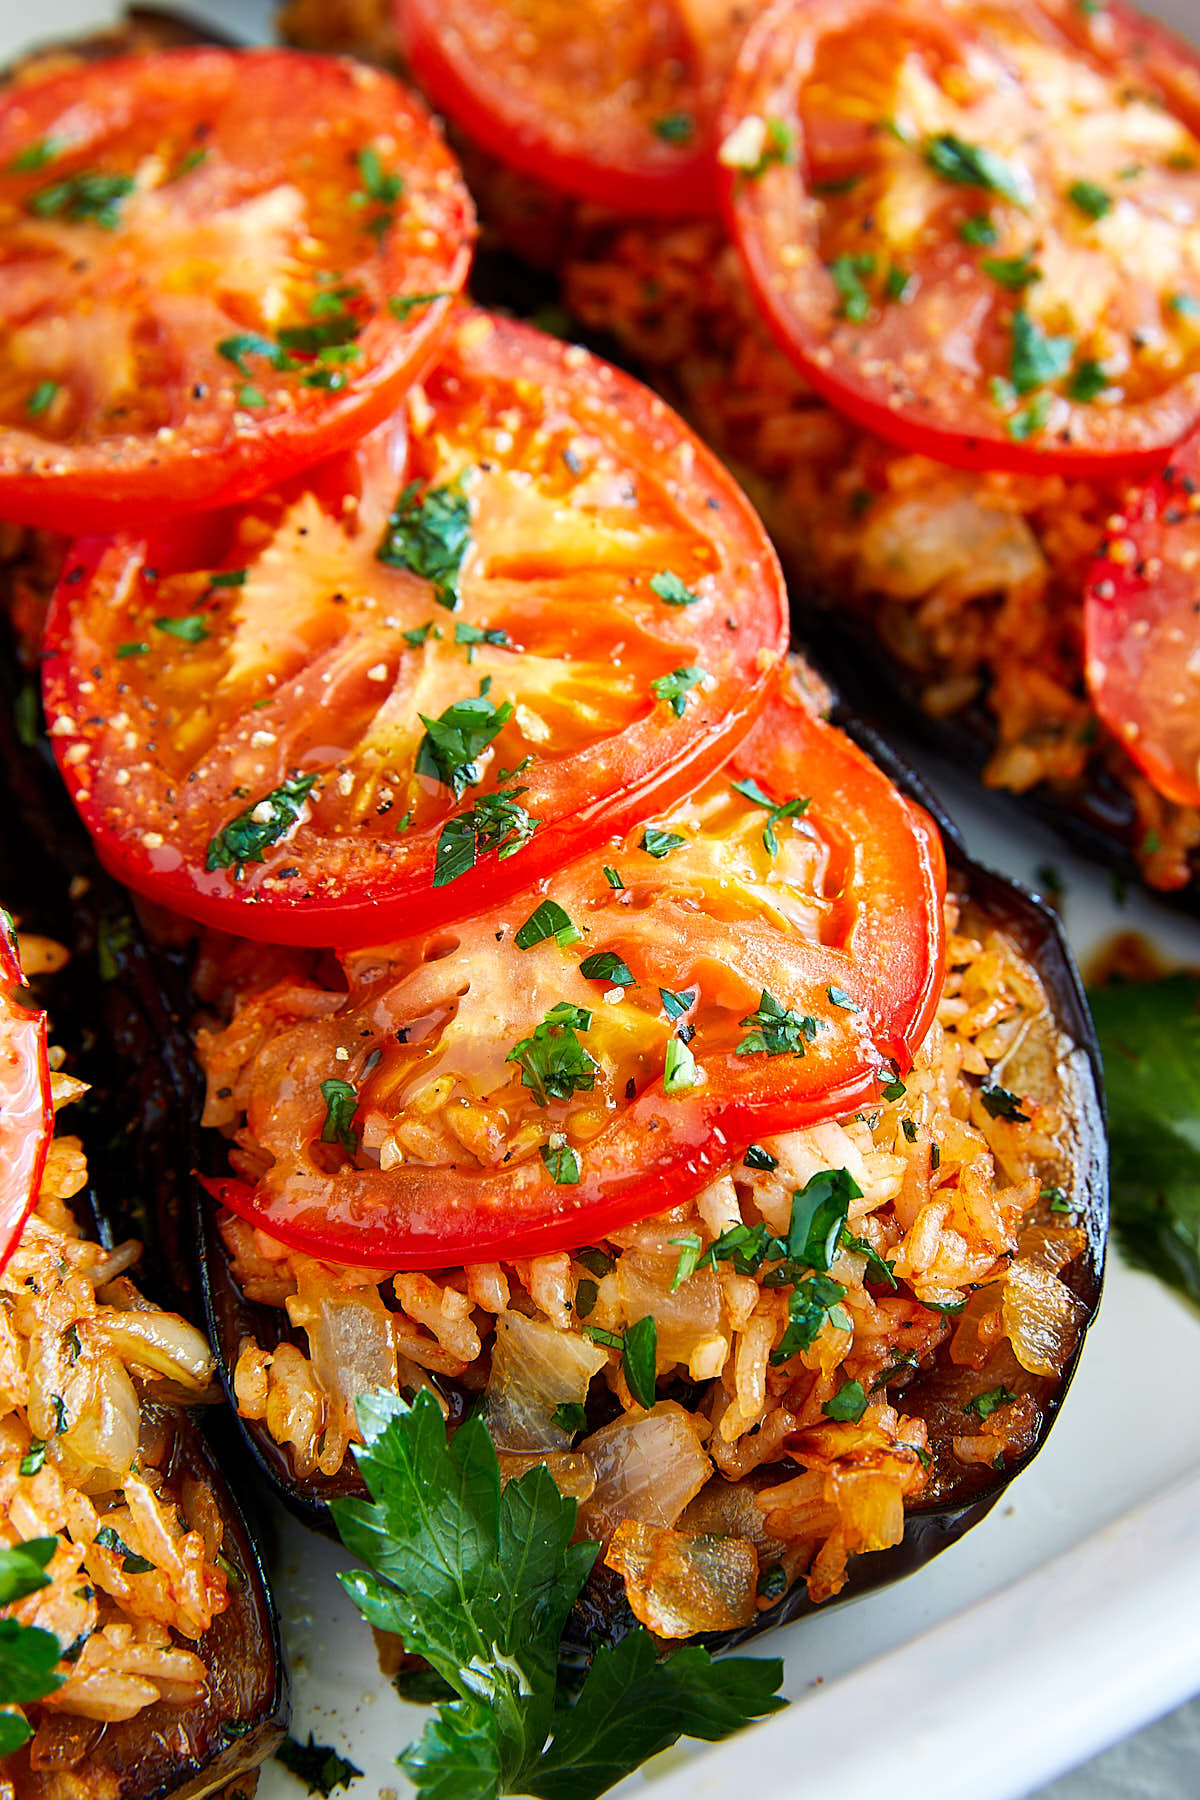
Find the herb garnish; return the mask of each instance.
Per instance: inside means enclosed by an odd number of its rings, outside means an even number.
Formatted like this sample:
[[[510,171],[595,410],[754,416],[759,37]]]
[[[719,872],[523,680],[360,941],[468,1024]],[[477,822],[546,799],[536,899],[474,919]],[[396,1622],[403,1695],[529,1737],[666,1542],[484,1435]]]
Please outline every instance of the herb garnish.
[[[981,1087],[980,1096],[985,1109],[993,1118],[1001,1118],[1020,1123],[1029,1122],[1030,1115],[1021,1110],[1021,1103],[1018,1096],[998,1085]]]
[[[580,963],[580,971],[586,979],[605,981],[622,988],[635,985],[635,979],[627,964],[615,952],[603,951],[588,956]]]
[[[964,1405],[963,1411],[974,1414],[981,1422],[985,1421],[1002,1405],[1015,1401],[1017,1397],[1014,1391],[1003,1385],[999,1385],[974,1397]]]
[[[391,295],[387,302],[387,309],[398,321],[405,322],[413,311],[428,305],[437,300],[450,297],[448,289],[408,295]]]
[[[769,815],[762,833],[762,842],[772,858],[778,854],[779,845],[774,826],[784,820],[803,816],[811,803],[810,797],[798,797],[776,805],[752,777],[745,780],[732,780],[730,786],[754,804],[767,810]]]
[[[764,1053],[771,1057],[786,1053],[798,1055],[805,1054],[805,1040],[813,1041],[820,1027],[813,1017],[800,1015],[790,1008],[784,1008],[777,999],[766,990],[762,990],[759,1008],[739,1021],[740,1025],[754,1027],[737,1045],[735,1055]]]
[[[676,991],[659,987],[658,991],[663,1008],[670,1020],[674,1022],[690,1009],[697,997],[697,990],[686,991]]]
[[[986,257],[981,259],[980,268],[1001,286],[1011,291],[1019,291],[1042,278],[1042,270],[1033,261],[1033,252],[1029,251],[1019,255],[1003,258]]]
[[[859,1380],[847,1380],[823,1406],[822,1410],[825,1416],[834,1421],[859,1423],[867,1406],[867,1394]]]
[[[206,640],[210,635],[207,618],[201,614],[192,614],[179,617],[160,617],[154,621],[156,629],[183,642],[197,644]]]
[[[684,836],[657,828],[647,827],[644,831],[639,847],[656,859],[663,859],[672,851],[684,844],[687,840]]]
[[[665,1053],[663,1080],[663,1093],[671,1095],[689,1090],[699,1084],[699,1072],[692,1051],[679,1037],[673,1037],[668,1040]]]
[[[940,133],[927,140],[924,151],[926,162],[943,178],[952,182],[999,193],[1022,207],[1027,206],[1031,197],[1028,176],[984,146],[971,144],[951,133]]]
[[[479,796],[468,811],[453,817],[444,824],[439,835],[435,859],[434,887],[442,887],[456,880],[476,865],[480,857],[494,850],[502,861],[525,848],[541,822],[518,803],[528,790],[521,786]]]
[[[847,1289],[827,1275],[819,1274],[797,1283],[789,1299],[788,1324],[780,1343],[769,1359],[774,1364],[778,1364],[811,1347],[827,1320],[840,1330],[852,1330],[851,1322],[840,1302],[845,1298]]]
[[[437,1401],[422,1391],[411,1404],[389,1393],[358,1400],[358,1421],[366,1442],[355,1454],[372,1500],[335,1499],[333,1514],[344,1543],[367,1567],[341,1576],[347,1592],[372,1625],[399,1634],[410,1651],[425,1657],[456,1694],[400,1759],[421,1800],[497,1800],[501,1794],[529,1794],[540,1800],[590,1800],[683,1734],[716,1740],[782,1705],[775,1692],[783,1673],[780,1662],[730,1657],[714,1665],[705,1649],[691,1644],[660,1660],[654,1640],[642,1626],[596,1651],[586,1677],[573,1694],[559,1688],[558,1651],[568,1613],[596,1557],[594,1543],[571,1544],[577,1509],[541,1467],[501,1487],[497,1457],[479,1413],[465,1421],[449,1441]]]
[[[683,112],[674,112],[660,117],[652,121],[652,128],[657,136],[665,142],[673,144],[683,144],[690,141],[695,131],[695,121],[691,114]]]
[[[876,260],[873,253],[844,254],[834,258],[828,266],[830,275],[841,302],[841,316],[852,323],[864,323],[870,315],[871,298],[862,278],[873,275]]]
[[[61,217],[71,222],[92,222],[105,229],[115,229],[119,222],[118,204],[135,188],[135,180],[129,176],[105,174],[98,171],[85,171],[35,191],[27,200],[27,209],[42,219]]]
[[[305,804],[318,778],[313,774],[286,781],[252,806],[230,820],[210,841],[207,847],[205,867],[208,872],[231,867],[239,870],[248,862],[263,863],[266,849],[280,840],[299,822]]]
[[[309,1795],[319,1795],[327,1798],[340,1786],[349,1787],[351,1782],[362,1777],[363,1771],[331,1747],[317,1743],[311,1731],[306,1746],[288,1736],[274,1753],[276,1760],[305,1784]]]
[[[46,1697],[62,1685],[64,1679],[55,1671],[61,1652],[57,1638],[47,1630],[26,1626],[12,1617],[0,1619],[0,1708],[23,1705]],[[0,1549],[0,1606],[6,1606],[50,1585],[46,1569],[58,1546],[57,1536],[47,1536]],[[6,1757],[30,1739],[33,1730],[20,1714],[0,1709],[0,1758]]]
[[[653,679],[650,686],[658,699],[668,702],[676,718],[682,719],[685,713],[687,694],[707,679],[707,671],[697,665],[676,668],[667,675]]]
[[[531,1036],[518,1041],[504,1060],[517,1064],[521,1071],[521,1084],[531,1092],[538,1105],[545,1106],[553,1099],[566,1101],[573,1093],[593,1091],[599,1066],[580,1042],[577,1034],[590,1028],[592,1017],[590,1010],[565,1002],[558,1002],[535,1028]]]
[[[1065,374],[1069,368],[1075,351],[1075,340],[1068,336],[1049,336],[1023,307],[1014,312],[1012,323],[1013,338],[1010,375],[1013,389],[1020,396]]]
[[[699,603],[702,597],[685,585],[681,578],[673,570],[663,570],[651,576],[649,584],[653,592],[668,606],[680,608]]]
[[[47,379],[40,382],[32,389],[25,403],[26,412],[31,417],[40,417],[50,409],[61,390],[59,382]]]
[[[321,1132],[321,1141],[325,1143],[338,1143],[351,1155],[356,1154],[360,1140],[354,1129],[354,1120],[358,1105],[358,1095],[354,1085],[341,1079],[333,1078],[322,1081],[319,1090],[327,1108]]]
[[[461,567],[470,544],[470,509],[465,495],[458,484],[421,489],[420,481],[412,481],[402,490],[375,555],[386,566],[407,569],[432,583],[437,603],[452,612],[458,607]]]
[[[563,949],[581,940],[581,934],[573,924],[564,908],[555,901],[548,899],[539,903],[516,933],[514,940],[517,949],[528,950],[552,936]]]
[[[478,784],[481,776],[476,760],[495,738],[515,710],[509,701],[498,706],[489,698],[490,678],[484,678],[478,695],[453,703],[436,719],[419,714],[425,732],[420,742],[415,764],[416,772],[431,778],[450,788],[456,800],[460,799],[467,786]]]
[[[560,1142],[551,1141],[541,1146],[539,1153],[542,1161],[554,1182],[559,1185],[579,1185],[581,1174],[579,1158],[574,1148],[564,1141]]]
[[[366,228],[374,237],[381,237],[394,220],[396,205],[404,192],[404,181],[398,173],[384,171],[378,152],[369,145],[360,151],[356,159],[362,187],[351,196],[352,203],[371,212],[366,221]]]
[[[1075,182],[1068,188],[1068,195],[1073,204],[1088,217],[1094,220],[1098,220],[1104,217],[1111,211],[1113,202],[1110,195],[1096,183],[1083,179]]]

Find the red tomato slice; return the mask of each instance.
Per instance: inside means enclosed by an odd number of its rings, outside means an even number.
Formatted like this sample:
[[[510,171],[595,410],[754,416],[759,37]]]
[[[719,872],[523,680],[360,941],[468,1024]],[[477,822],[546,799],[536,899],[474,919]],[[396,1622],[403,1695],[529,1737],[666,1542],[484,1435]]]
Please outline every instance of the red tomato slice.
[[[691,786],[722,761],[752,724],[786,644],[787,594],[764,529],[728,475],[662,402],[619,372],[528,327],[464,313],[434,374],[408,398],[408,442],[385,430],[353,457],[237,513],[198,521],[149,541],[126,537],[79,547],[58,590],[47,629],[44,692],[58,763],[104,861],[123,882],[191,917],[274,943],[349,944],[416,930],[490,905]]]
[[[578,0],[459,0],[450,8],[438,0],[396,0],[397,28],[407,63],[433,102],[470,137],[503,162],[553,187],[629,214],[713,212],[716,202],[713,126],[717,100],[732,57],[744,8],[737,0],[611,0],[581,6]]]
[[[46,1015],[28,1006],[13,928],[7,914],[0,908],[0,1271],[5,1267],[37,1199],[54,1123],[47,1046]]]
[[[934,828],[841,733],[810,713],[798,679],[789,675],[732,761],[681,803],[460,926],[343,957],[345,987],[296,978],[248,998],[224,1032],[200,1035],[210,1090],[209,1122],[240,1125],[231,1161],[243,1179],[213,1184],[217,1197],[282,1240],[336,1260],[382,1268],[450,1265],[577,1246],[620,1224],[682,1202],[733,1162],[753,1139],[854,1112],[910,1066],[942,992],[944,863]]]
[[[1173,453],[1171,463],[1158,481],[1132,497],[1123,523],[1105,542],[1088,578],[1084,607],[1086,677],[1091,697],[1102,720],[1161,794],[1182,806],[1200,806],[1200,433]]]
[[[469,264],[474,213],[455,164],[421,104],[383,73],[352,63],[286,51],[171,50],[95,64],[0,97],[0,517],[70,531],[115,529],[185,511],[236,502],[352,443],[393,410],[401,393],[434,352]]]
[[[1085,8],[1066,0],[779,0],[760,17],[742,51],[721,127],[728,213],[752,285],[780,344],[818,391],[864,426],[951,464],[999,469],[1036,467],[1097,476],[1151,471],[1200,413],[1200,55],[1114,4]]]

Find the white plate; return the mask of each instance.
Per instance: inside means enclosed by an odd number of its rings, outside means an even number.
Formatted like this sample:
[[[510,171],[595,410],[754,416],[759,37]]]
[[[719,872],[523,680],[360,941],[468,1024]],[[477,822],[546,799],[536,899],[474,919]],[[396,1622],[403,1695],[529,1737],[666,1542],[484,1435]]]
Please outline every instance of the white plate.
[[[784,1656],[790,1709],[723,1746],[684,1745],[664,1754],[616,1790],[624,1796],[649,1789],[650,1800],[729,1800],[753,1790],[757,1800],[804,1794],[870,1800],[890,1791],[936,1800],[1013,1800],[1155,1717],[1200,1688],[1200,1412],[1179,1372],[1200,1368],[1200,1316],[1156,1282],[1111,1257],[1104,1301],[1067,1401],[1045,1447],[986,1520],[917,1574],[880,1593],[761,1638],[757,1650]],[[335,1581],[349,1557],[280,1513],[273,1570],[294,1679],[294,1734],[333,1744],[365,1771],[350,1800],[409,1791],[393,1759],[420,1732],[424,1713],[401,1702],[378,1672],[369,1633]],[[977,857],[1026,882],[1046,862],[1062,871],[1069,936],[1083,964],[1116,929],[1141,929],[1169,955],[1200,965],[1200,925],[1176,918],[1139,893],[1118,908],[1105,873],[1067,854],[1050,834],[999,800],[989,803],[945,766],[915,752],[910,758],[947,802]],[[31,44],[108,23],[118,8],[94,0],[0,0],[0,62]],[[270,7],[259,0],[189,0],[186,10],[250,41],[267,34]],[[295,1781],[273,1762],[263,1772],[259,1800],[297,1800]],[[1196,0],[1163,0],[1153,11],[1196,36]]]

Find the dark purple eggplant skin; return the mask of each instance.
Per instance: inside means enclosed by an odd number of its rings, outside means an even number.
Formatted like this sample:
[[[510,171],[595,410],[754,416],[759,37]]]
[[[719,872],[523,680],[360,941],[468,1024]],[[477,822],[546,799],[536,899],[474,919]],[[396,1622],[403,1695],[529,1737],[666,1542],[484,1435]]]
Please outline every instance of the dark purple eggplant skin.
[[[186,956],[150,949],[128,913],[128,938],[110,950],[117,978],[106,984],[105,1014],[128,1084],[123,1117],[138,1121],[134,1136],[150,1147],[141,1153],[157,1168],[167,1264],[184,1299],[208,1331],[234,1411],[232,1373],[242,1339],[252,1334],[266,1349],[292,1331],[280,1310],[247,1303],[232,1276],[208,1196],[186,1172],[225,1173],[223,1139],[197,1128],[203,1085],[191,1057],[186,1027],[188,1004]],[[1107,1150],[1100,1055],[1079,976],[1055,913],[1028,889],[975,863],[937,800],[875,730],[835,696],[830,715],[940,826],[952,875],[978,914],[1015,935],[1045,983],[1060,1033],[1071,1048],[1060,1066],[1074,1123],[1068,1194],[1089,1235],[1086,1252],[1069,1265],[1064,1277],[1084,1305],[1090,1323],[1100,1300],[1108,1222]],[[1032,1450],[1001,1471],[957,1468],[953,1482],[934,1482],[935,1498],[909,1508],[904,1540],[892,1549],[852,1558],[843,1599],[871,1591],[913,1572],[984,1516],[1041,1446],[1066,1393],[1080,1351],[1059,1381],[1042,1388],[1043,1423]],[[308,1526],[331,1534],[328,1500],[341,1493],[362,1491],[356,1471],[343,1470],[337,1477],[297,1480],[282,1452],[259,1426],[238,1418],[243,1447],[280,1500]],[[582,1597],[565,1636],[567,1660],[586,1660],[591,1644],[621,1636],[633,1623],[619,1578],[599,1567]],[[813,1610],[802,1582],[729,1643]],[[903,1390],[906,1412],[928,1412],[936,1434],[939,1399],[937,1370]],[[72,843],[67,868],[96,867],[59,790],[51,810]],[[121,895],[100,876],[91,904],[123,909]],[[466,1405],[466,1395],[444,1382],[452,1419]],[[158,1161],[154,1143],[175,1145]],[[23,767],[31,776],[34,753],[25,753]],[[766,1472],[782,1480],[791,1464]],[[189,1228],[193,1255],[186,1255]]]

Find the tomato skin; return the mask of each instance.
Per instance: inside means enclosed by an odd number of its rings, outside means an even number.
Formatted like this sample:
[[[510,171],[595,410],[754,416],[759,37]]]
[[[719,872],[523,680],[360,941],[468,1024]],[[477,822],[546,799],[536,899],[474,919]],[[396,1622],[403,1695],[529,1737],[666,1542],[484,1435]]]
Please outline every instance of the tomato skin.
[[[423,105],[383,72],[331,58],[280,50],[204,49],[171,50],[114,59],[11,91],[0,99],[0,234],[0,320],[11,339],[43,315],[131,317],[141,335],[129,340],[129,356],[153,357],[153,376],[135,361],[130,400],[114,388],[113,418],[103,408],[111,342],[92,353],[82,339],[78,363],[48,385],[61,390],[42,423],[14,395],[15,374],[0,352],[0,382],[9,400],[0,410],[0,518],[77,533],[133,529],[179,514],[236,504],[355,441],[391,414],[404,391],[434,356],[469,268],[475,215],[460,174]],[[404,194],[393,224],[377,238],[358,227],[354,242],[312,241],[294,279],[324,276],[314,255],[337,251],[345,287],[359,289],[358,359],[324,370],[334,387],[306,385],[303,362],[284,374],[253,353],[244,373],[216,345],[243,332],[274,335],[239,288],[229,297],[187,292],[189,232],[214,234],[249,208],[297,194],[324,218],[370,216],[351,204],[358,182],[353,150],[387,138],[403,163]],[[147,225],[127,240],[120,212],[113,226],[27,219],[30,200],[54,178],[118,153],[126,132],[160,130],[185,138],[193,120],[205,154],[192,172],[132,198],[161,208],[165,286],[154,284],[155,231]],[[41,255],[68,255],[74,233],[96,273],[81,265],[80,287],[28,298],[22,290],[23,237],[36,227]],[[31,173],[11,166],[39,142],[53,141],[54,122],[64,115],[91,127],[86,143]],[[239,251],[248,266],[271,243],[269,228],[249,225]],[[397,318],[386,307],[389,296],[419,293],[444,295]],[[59,370],[43,363],[37,337],[27,359],[29,387]],[[292,292],[280,325],[308,324],[304,297]],[[158,424],[121,426],[116,416],[143,402]],[[255,276],[284,285],[277,264]],[[54,423],[60,400],[69,410],[62,429]]]
[[[758,923],[712,924],[691,870],[674,893],[669,859],[662,866],[663,896],[646,911],[630,845],[605,847],[634,888],[628,939],[582,907],[590,858],[465,927],[461,971],[444,932],[403,946],[422,1009],[435,1006],[436,966],[446,957],[444,981],[468,994],[481,956],[499,957],[494,939],[507,939],[509,961],[494,978],[505,986],[562,994],[571,953],[511,950],[512,931],[541,899],[559,897],[573,923],[588,923],[592,944],[612,942],[626,950],[638,992],[651,994],[668,970],[706,968],[693,1047],[704,1070],[704,1084],[668,1095],[658,1074],[628,1101],[609,1108],[608,1122],[579,1148],[579,1183],[559,1186],[540,1159],[527,1153],[490,1168],[418,1161],[326,1172],[309,1153],[322,1124],[316,1076],[330,1067],[333,1042],[355,1044],[340,1070],[352,1083],[363,1066],[362,1113],[369,1117],[378,1104],[365,1080],[377,1068],[384,1095],[400,1092],[415,1066],[385,1040],[405,1014],[385,978],[389,951],[363,951],[347,962],[350,1000],[304,987],[261,997],[229,1031],[236,1053],[257,1042],[249,1083],[247,1129],[272,1166],[256,1187],[234,1179],[205,1183],[215,1197],[280,1240],[314,1254],[368,1267],[439,1267],[579,1246],[618,1226],[689,1199],[758,1139],[849,1114],[878,1100],[882,1085],[907,1071],[934,1018],[944,976],[944,858],[937,831],[842,734],[812,715],[794,685],[785,680],[752,736],[717,778],[765,780],[773,797],[796,791],[801,776],[820,838],[828,845],[829,940],[785,939],[774,972],[764,969],[765,939]],[[723,1003],[734,1020],[758,984],[824,1019],[803,1055],[741,1055],[704,1016],[705,981],[733,985]],[[661,961],[640,962],[657,931]],[[435,1054],[440,1068],[449,1060],[444,1042]],[[485,991],[482,1031],[492,1017]]]
[[[717,187],[710,125],[699,122],[687,146],[671,144],[646,132],[607,146],[603,158],[590,148],[581,130],[576,143],[538,117],[536,86],[530,99],[513,80],[495,81],[496,67],[513,67],[512,33],[504,50],[481,57],[478,44],[467,35],[468,25],[480,32],[488,13],[497,14],[515,30],[515,6],[474,0],[467,7],[447,8],[437,0],[394,0],[397,31],[408,66],[434,105],[491,155],[521,172],[572,195],[624,214],[708,214],[716,209]],[[683,17],[675,22],[674,61],[689,62],[705,47],[694,45]],[[543,41],[523,70],[534,83],[541,77],[548,51]],[[698,111],[706,111],[704,85],[694,79],[684,91]],[[621,10],[646,11],[634,0]]]
[[[0,910],[0,1271],[4,1268],[20,1238],[24,1224],[35,1205],[54,1128],[45,1013],[29,1008],[22,997],[24,985],[15,939],[8,916]]]
[[[1096,404],[1042,385],[1034,393],[1053,402],[1048,422],[1016,429],[1026,394],[996,399],[991,384],[1008,378],[1011,315],[1037,288],[1001,292],[979,274],[980,249],[964,250],[954,231],[929,246],[923,238],[913,246],[914,291],[901,302],[874,306],[869,323],[851,317],[821,249],[832,207],[808,179],[810,154],[827,158],[831,176],[850,174],[881,136],[880,124],[851,116],[841,132],[827,120],[810,143],[796,92],[812,73],[823,39],[842,33],[869,42],[875,29],[894,26],[925,45],[934,60],[957,62],[956,32],[972,32],[974,0],[941,0],[930,8],[910,0],[775,0],[750,30],[739,58],[718,133],[722,141],[751,113],[781,119],[792,136],[795,162],[778,162],[753,180],[727,168],[722,175],[722,207],[764,319],[781,349],[817,391],[857,423],[902,447],[963,468],[1061,473],[1098,479],[1152,474],[1170,448],[1200,417],[1200,338],[1191,333],[1179,376],[1149,395]],[[1102,70],[1119,73],[1140,90],[1149,76],[1191,135],[1200,134],[1200,61],[1195,50],[1117,1],[1086,11],[1073,0],[1011,0],[1010,15],[1042,43],[1077,49]],[[838,247],[875,252],[874,224],[854,224],[852,192],[842,214],[846,234]],[[996,197],[979,186],[952,189],[963,213],[988,213]],[[873,196],[859,208],[871,219]],[[1170,319],[1169,296],[1159,296]]]
[[[285,887],[273,871],[295,863],[299,849],[291,838],[241,874],[203,867],[213,819],[183,827],[155,772],[142,790],[128,788],[130,662],[119,659],[122,641],[131,635],[126,609],[140,569],[220,568],[230,541],[230,516],[185,522],[158,540],[82,540],[71,553],[46,625],[43,689],[59,769],[107,868],[125,884],[187,916],[242,936],[283,944],[354,945],[463,917],[553,872],[573,855],[693,787],[728,756],[759,715],[787,641],[787,596],[776,557],[754,512],[719,463],[649,390],[582,351],[512,322],[466,312],[428,386],[448,399],[534,391],[536,405],[560,411],[585,438],[589,433],[658,493],[659,512],[712,555],[718,587],[705,604],[674,609],[652,598],[652,624],[675,649],[665,664],[701,661],[715,679],[688,696],[682,717],[640,698],[628,722],[580,748],[570,743],[517,778],[528,791],[523,803],[542,823],[522,851],[503,860],[487,854],[450,885],[432,887],[437,842],[447,813],[399,838],[313,839],[302,881]],[[346,462],[317,469],[298,486],[329,494],[343,482],[362,506],[379,505],[379,482],[388,479],[385,514],[412,464],[389,475],[377,433]],[[431,614],[446,626],[446,652],[461,670],[462,693],[478,684],[462,652],[453,650],[449,616],[425,596],[411,620]],[[627,620],[616,586],[612,617],[631,640],[646,634],[645,611]],[[581,611],[575,657],[585,657],[600,616],[597,603],[585,626]],[[584,609],[595,591],[582,587],[574,603]],[[181,804],[197,791],[180,775]],[[253,789],[262,794],[283,778],[278,774]],[[137,720],[164,716],[137,710]]]
[[[1184,807],[1200,807],[1200,434],[1196,434],[1176,450],[1159,480],[1132,495],[1123,519],[1110,520],[1110,533],[1089,573],[1084,596],[1085,669],[1089,692],[1102,721],[1162,796]]]

